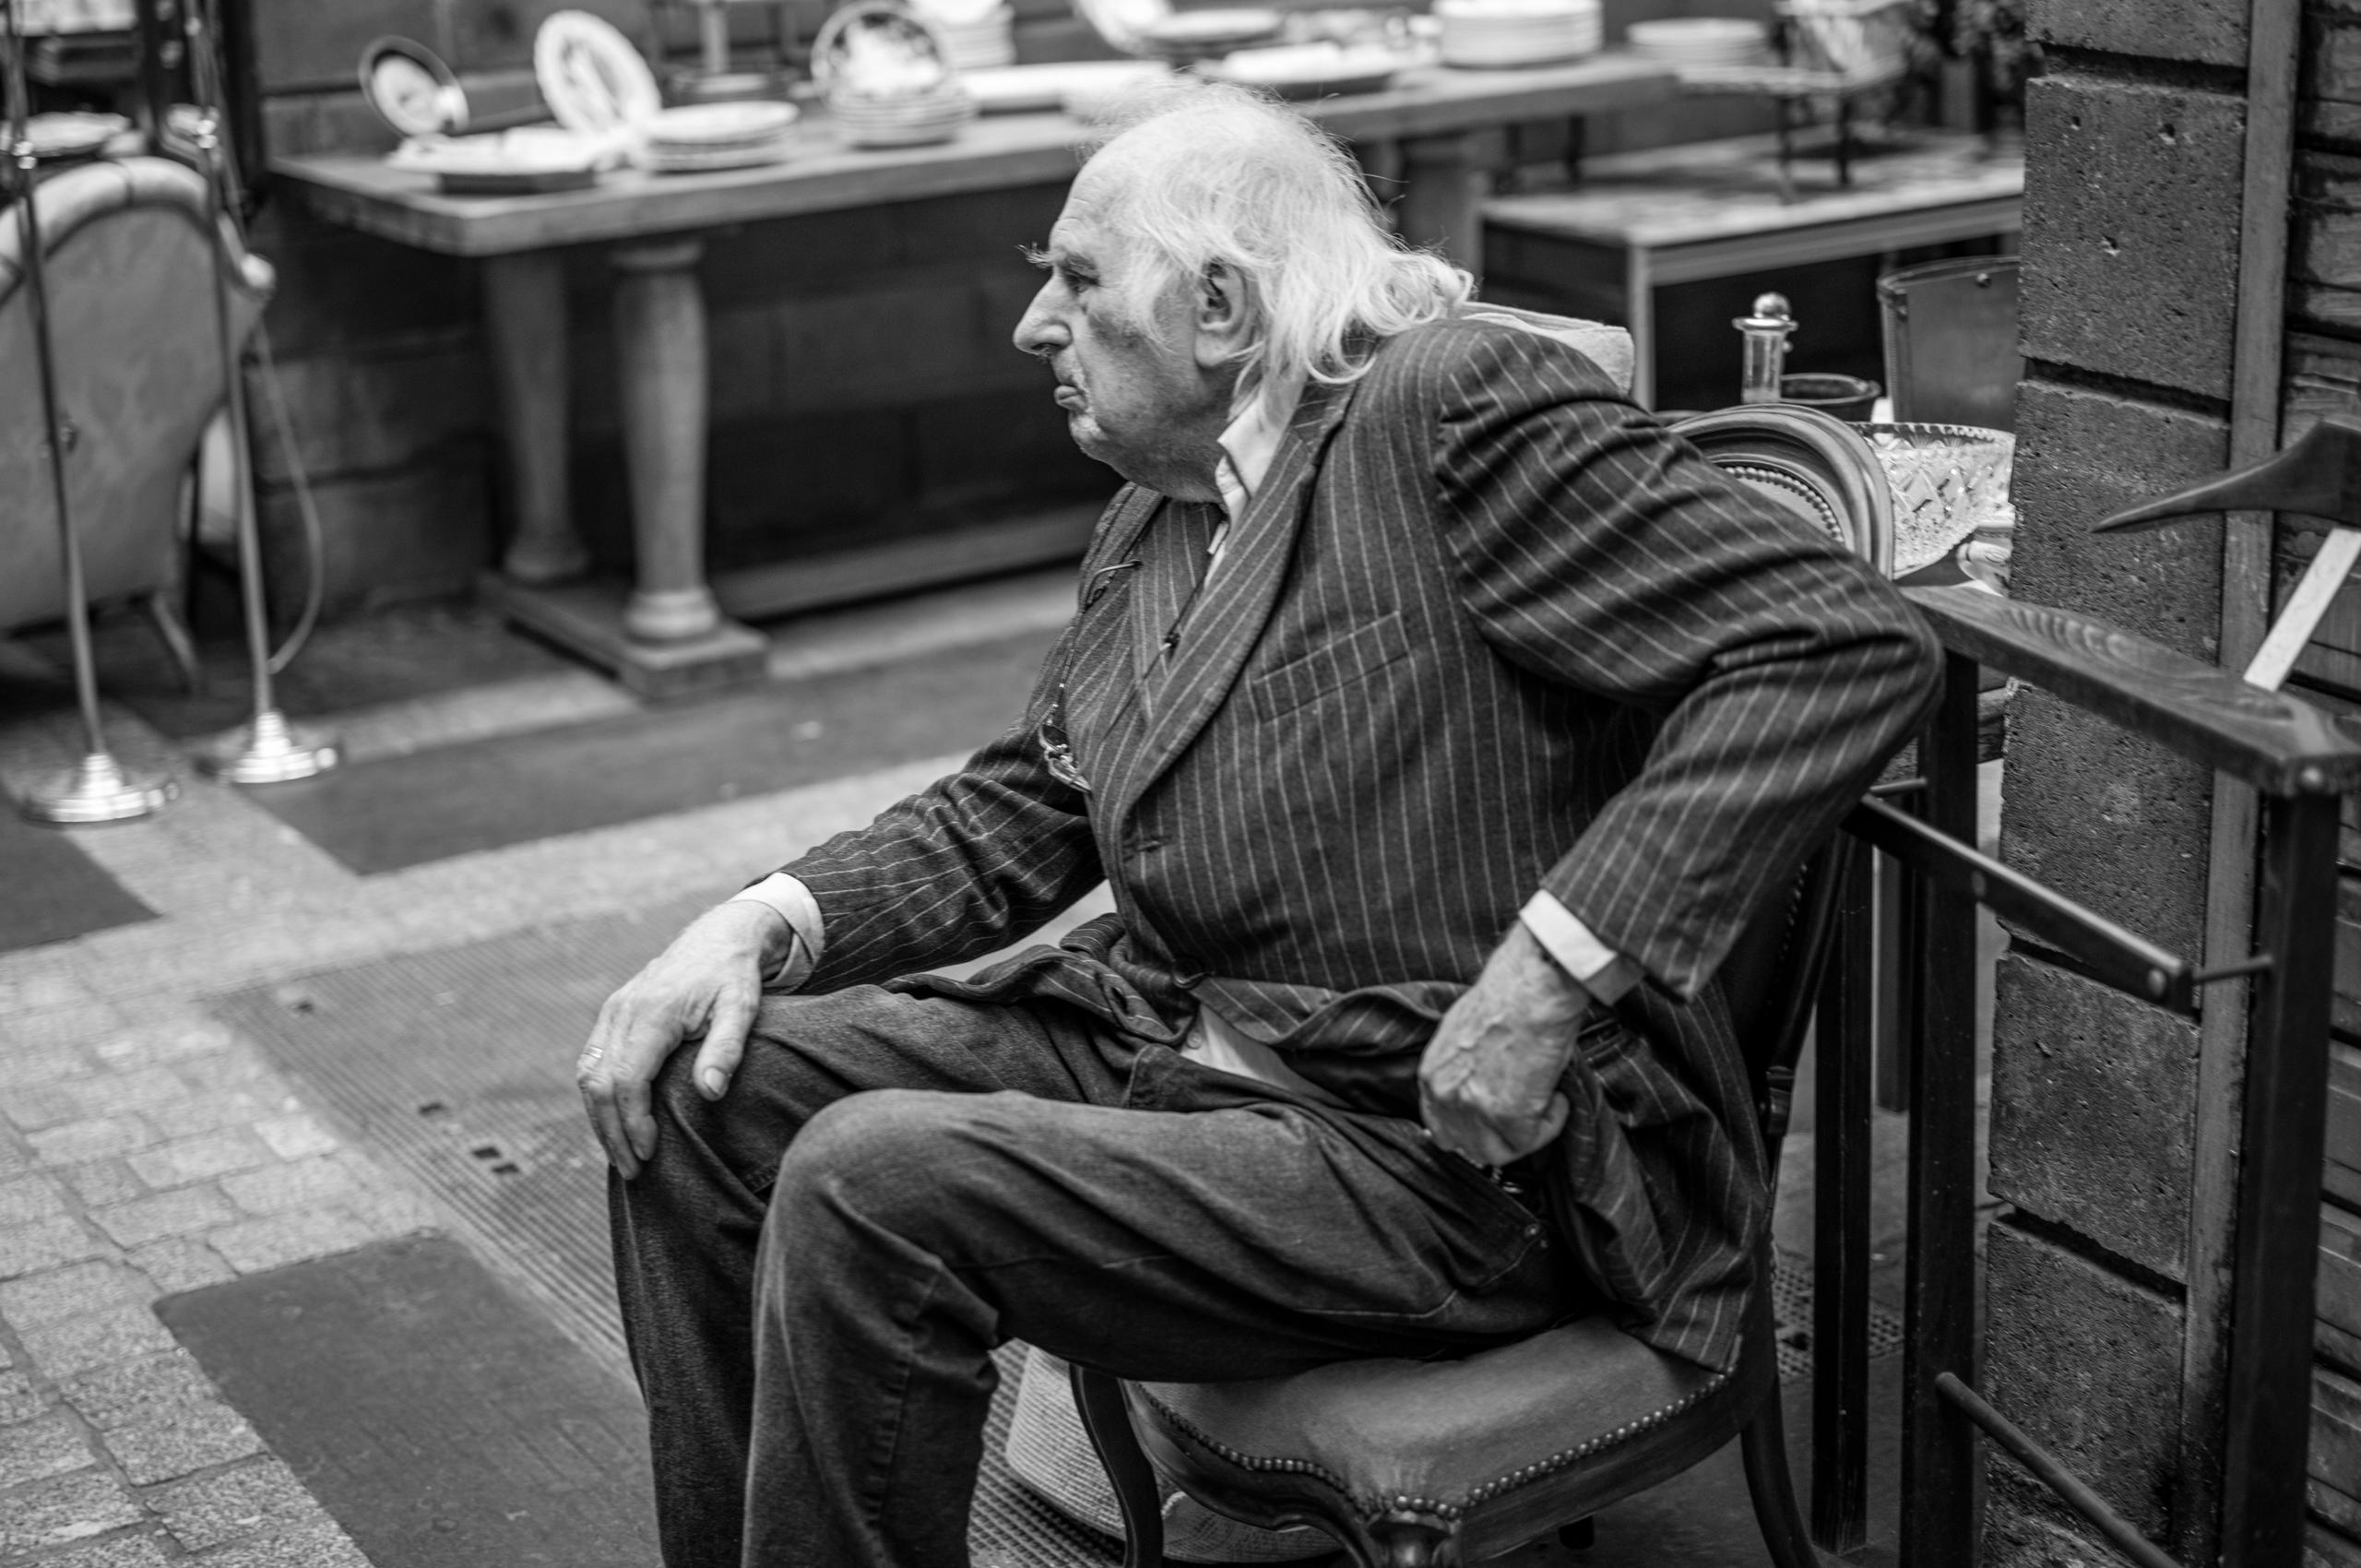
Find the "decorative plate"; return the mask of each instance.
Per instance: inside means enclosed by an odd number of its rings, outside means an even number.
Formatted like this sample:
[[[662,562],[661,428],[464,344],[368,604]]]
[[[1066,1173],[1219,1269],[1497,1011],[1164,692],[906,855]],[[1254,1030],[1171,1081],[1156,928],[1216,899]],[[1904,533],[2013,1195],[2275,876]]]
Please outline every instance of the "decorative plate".
[[[404,137],[452,136],[467,130],[469,113],[467,95],[451,68],[427,47],[405,38],[386,35],[365,45],[359,65],[360,84],[366,101],[382,120]]]
[[[552,12],[536,33],[533,68],[542,96],[560,124],[581,134],[601,137],[636,137],[662,108],[658,85],[646,61],[624,35],[603,18],[579,10]]]

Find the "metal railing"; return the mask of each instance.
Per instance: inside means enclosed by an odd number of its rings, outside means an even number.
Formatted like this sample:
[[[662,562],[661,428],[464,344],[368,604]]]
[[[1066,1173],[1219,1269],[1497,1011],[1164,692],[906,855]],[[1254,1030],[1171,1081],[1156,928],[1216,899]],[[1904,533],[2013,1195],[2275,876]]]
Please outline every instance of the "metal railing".
[[[2144,1568],[2172,1568],[2173,1561],[1975,1390],[1976,906],[1988,906],[2082,975],[2156,1006],[2193,1015],[2212,985],[2250,980],[2220,1478],[2219,1562],[2229,1568],[2298,1568],[2302,1558],[2335,902],[2339,796],[2361,784],[2361,746],[2319,708],[2088,618],[1956,587],[1911,590],[1946,647],[1945,695],[1919,747],[1923,787],[1864,800],[1845,827],[1904,865],[1917,898],[1907,1037],[1910,1128],[1901,1511],[1903,1568],[1964,1568],[1975,1553],[1979,1431],[1988,1436],[2103,1537]],[[1975,845],[1978,676],[1988,666],[2252,788],[2264,805],[2260,884],[2250,958],[2207,970],[1976,850]],[[1869,939],[1866,866],[1849,893],[1820,1015],[1824,1074],[1820,1088],[1816,1241],[1813,1534],[1821,1547],[1843,1554],[1864,1543],[1867,1495],[1869,1053],[1865,1046]]]

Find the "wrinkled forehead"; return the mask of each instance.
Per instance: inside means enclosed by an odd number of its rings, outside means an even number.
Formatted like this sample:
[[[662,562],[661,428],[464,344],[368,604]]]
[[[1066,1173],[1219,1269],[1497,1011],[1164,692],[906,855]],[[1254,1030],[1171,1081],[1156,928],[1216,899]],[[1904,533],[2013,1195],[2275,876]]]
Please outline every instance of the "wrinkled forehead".
[[[1105,151],[1086,163],[1077,175],[1050,236],[1052,250],[1088,257],[1104,275],[1126,267],[1136,246],[1124,218],[1122,197],[1128,174],[1122,160],[1102,168]]]

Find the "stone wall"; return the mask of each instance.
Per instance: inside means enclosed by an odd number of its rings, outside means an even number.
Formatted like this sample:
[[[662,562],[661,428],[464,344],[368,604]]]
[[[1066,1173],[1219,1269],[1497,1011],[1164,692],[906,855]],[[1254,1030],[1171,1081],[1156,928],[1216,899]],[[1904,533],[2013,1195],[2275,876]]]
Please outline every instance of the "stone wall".
[[[2033,21],[2048,65],[2029,94],[2023,336],[2029,364],[2018,404],[2020,540],[2015,588],[2023,598],[2094,612],[2202,659],[2217,658],[2224,591],[2220,519],[2140,535],[2091,538],[2087,525],[2130,500],[2166,492],[2227,465],[2247,111],[2246,0],[2038,0]],[[1995,1400],[2139,1526],[2190,1560],[2209,1554],[2211,1497],[2181,1490],[2180,1427],[2199,1031],[2194,1025],[2078,979],[2021,937],[2000,977],[1994,1052],[1990,1192],[2005,1205],[1988,1235],[1987,1378]],[[2205,772],[2029,692],[2011,731],[2003,842],[2007,858],[2179,952],[2203,950],[2213,781]],[[2332,409],[2361,409],[2361,6],[2309,0],[2296,158],[2282,440]],[[2315,1414],[2310,1557],[2325,1568],[2361,1568],[2361,923],[2343,926],[2322,1266],[2319,1393]],[[2072,1517],[2004,1460],[1991,1464],[1986,1559],[2009,1565],[2109,1560]],[[2361,591],[2350,587],[2292,683],[2332,705],[2361,704]],[[2275,542],[2274,575],[2283,588],[2300,571],[2319,536],[2288,527]]]

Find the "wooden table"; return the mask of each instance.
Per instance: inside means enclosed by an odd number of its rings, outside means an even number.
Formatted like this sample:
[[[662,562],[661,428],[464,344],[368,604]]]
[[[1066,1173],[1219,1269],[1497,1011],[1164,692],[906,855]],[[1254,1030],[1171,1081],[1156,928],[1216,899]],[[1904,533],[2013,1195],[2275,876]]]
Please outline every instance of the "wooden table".
[[[1798,168],[1797,199],[1782,199],[1772,137],[1743,137],[1592,160],[1580,185],[1569,191],[1495,199],[1482,207],[1489,276],[1514,290],[1513,303],[1541,303],[1630,327],[1635,349],[1634,399],[1652,408],[1655,391],[1653,291],[1664,286],[2016,232],[2022,228],[2023,150],[1994,151],[1974,136],[1918,131],[1895,148],[1855,161],[1851,185],[1836,186],[1823,165]]]
[[[425,250],[484,259],[484,321],[494,364],[517,514],[499,587],[507,613],[609,669],[633,689],[657,695],[758,673],[762,639],[722,615],[703,571],[706,367],[704,304],[695,269],[707,232],[733,225],[850,208],[1064,181],[1074,172],[1078,125],[1058,113],[984,116],[943,146],[865,152],[843,148],[823,115],[807,120],[801,150],[788,163],[688,176],[618,172],[588,190],[504,198],[439,195],[430,176],[395,171],[372,155],[276,159],[272,170],[316,217]],[[1311,116],[1359,145],[1373,171],[1403,180],[1394,219],[1404,235],[1476,266],[1484,180],[1476,133],[1510,123],[1576,116],[1662,101],[1676,90],[1664,68],[1617,54],[1525,71],[1466,71],[1430,67],[1406,74],[1389,89],[1308,105]],[[626,598],[577,583],[588,560],[570,517],[566,424],[567,343],[560,247],[604,244],[619,277],[613,303],[637,580]]]

